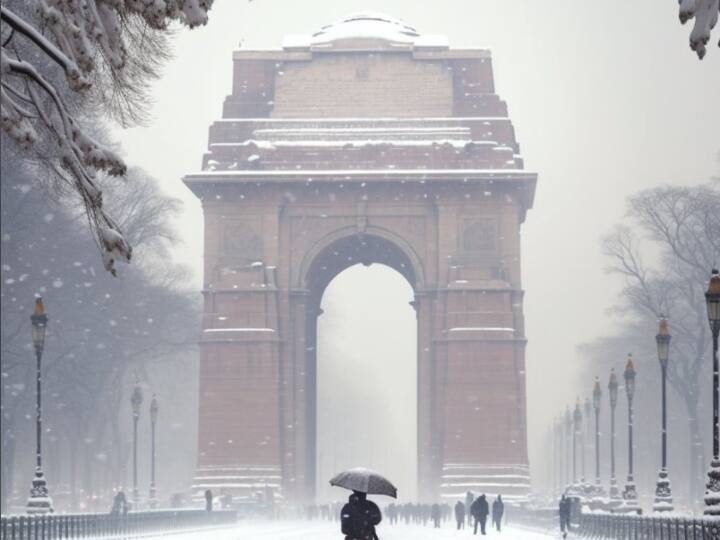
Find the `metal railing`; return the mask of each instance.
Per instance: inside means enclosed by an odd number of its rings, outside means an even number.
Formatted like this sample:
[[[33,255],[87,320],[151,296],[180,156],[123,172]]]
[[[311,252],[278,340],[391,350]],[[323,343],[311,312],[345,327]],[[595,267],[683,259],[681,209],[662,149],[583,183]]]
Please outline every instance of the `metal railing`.
[[[203,529],[234,524],[237,520],[237,512],[226,510],[208,512],[204,510],[166,510],[143,512],[132,512],[125,514],[55,514],[23,516],[3,516],[0,521],[0,540],[49,540],[77,538],[102,538],[113,539],[130,538],[163,532]]]
[[[581,537],[614,540],[720,540],[720,520],[709,518],[702,518],[664,517],[610,514],[581,514],[575,530]]]

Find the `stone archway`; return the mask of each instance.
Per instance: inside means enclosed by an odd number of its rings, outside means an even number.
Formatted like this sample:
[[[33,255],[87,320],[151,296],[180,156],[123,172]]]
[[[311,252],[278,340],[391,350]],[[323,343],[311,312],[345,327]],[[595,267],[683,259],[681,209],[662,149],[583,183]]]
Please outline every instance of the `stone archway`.
[[[302,280],[308,292],[308,300],[306,304],[306,331],[304,343],[306,350],[305,385],[306,427],[305,446],[306,492],[313,494],[317,483],[316,473],[317,437],[317,334],[318,316],[322,313],[320,306],[323,295],[329,283],[344,270],[358,263],[368,265],[375,263],[384,264],[400,273],[415,291],[423,288],[417,276],[424,275],[417,259],[414,263],[407,252],[397,244],[383,237],[394,236],[386,231],[339,231],[320,242],[320,247],[309,251],[309,263],[302,274]],[[429,419],[418,416],[417,422],[430,429]],[[418,353],[418,373],[421,358]],[[418,350],[426,344],[419,343]],[[431,400],[432,396],[422,396]],[[418,319],[418,328],[422,324]],[[414,308],[417,302],[412,302]]]
[[[437,40],[423,40],[411,27],[381,16],[360,14],[339,22],[341,32],[328,29],[304,42],[295,40],[281,51],[236,51],[233,91],[224,104],[224,118],[212,126],[203,171],[185,177],[185,182],[202,201],[205,220],[205,273],[203,329],[200,350],[199,456],[194,488],[226,490],[246,497],[270,490],[307,502],[314,490],[314,343],[320,295],[330,279],[351,262],[382,262],[399,270],[414,287],[418,327],[418,487],[423,500],[456,499],[467,491],[500,492],[510,500],[521,500],[529,491],[525,402],[523,294],[520,276],[520,229],[533,200],[536,174],[525,170],[505,104],[494,92],[491,57],[487,50],[454,50]],[[363,35],[352,36],[357,21],[362,21]],[[377,37],[366,33],[376,24]]]

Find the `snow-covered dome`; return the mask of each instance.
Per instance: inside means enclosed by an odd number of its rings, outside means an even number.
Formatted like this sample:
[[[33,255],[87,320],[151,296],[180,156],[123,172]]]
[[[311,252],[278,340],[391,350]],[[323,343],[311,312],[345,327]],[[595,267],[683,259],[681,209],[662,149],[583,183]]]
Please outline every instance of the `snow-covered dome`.
[[[400,20],[381,13],[369,12],[359,12],[347,16],[334,23],[324,26],[318,31],[311,35],[304,35],[286,36],[283,42],[283,49],[288,50],[315,50],[354,51],[411,50],[415,48],[447,48],[447,37],[435,35],[423,36],[413,27]]]

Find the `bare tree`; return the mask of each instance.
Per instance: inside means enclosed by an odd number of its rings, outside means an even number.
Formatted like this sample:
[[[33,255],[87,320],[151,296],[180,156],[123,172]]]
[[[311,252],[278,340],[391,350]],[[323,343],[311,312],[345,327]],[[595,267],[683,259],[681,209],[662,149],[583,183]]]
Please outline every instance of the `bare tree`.
[[[609,270],[623,277],[624,285],[617,313],[632,325],[650,327],[662,314],[670,318],[673,336],[672,347],[674,361],[668,365],[668,381],[682,399],[688,414],[690,437],[690,492],[695,493],[702,474],[703,449],[698,410],[701,391],[699,384],[705,371],[709,369],[709,340],[703,293],[710,272],[720,259],[720,185],[712,183],[695,187],[662,187],[643,191],[629,199],[627,224],[619,225],[604,239],[604,249],[611,262]]]
[[[158,77],[160,67],[168,57],[167,33],[170,23],[178,22],[191,28],[205,23],[213,0],[165,0],[161,2],[90,0],[38,0],[23,2],[10,0],[0,7],[2,49],[0,57],[2,80],[0,87],[0,126],[24,151],[52,171],[53,184],[58,188],[69,188],[82,202],[93,236],[101,251],[105,268],[115,275],[115,260],[130,262],[132,249],[120,226],[105,209],[98,174],[103,172],[113,176],[124,176],[127,168],[122,159],[93,136],[91,130],[84,127],[79,112],[100,111],[126,124],[142,121],[148,82]]]
[[[43,362],[46,399],[45,424],[59,443],[45,445],[50,457],[59,452],[58,462],[72,471],[68,476],[73,494],[77,492],[76,476],[87,491],[101,484],[97,471],[111,470],[106,481],[121,485],[129,448],[120,428],[127,380],[133,372],[141,376],[156,363],[177,365],[178,358],[192,351],[198,326],[199,307],[194,293],[190,291],[186,272],[168,259],[167,250],[175,238],[170,222],[180,207],[177,201],[161,194],[156,181],[139,170],[130,170],[128,183],[117,181],[108,183],[111,207],[139,251],[144,252],[142,264],[131,267],[117,280],[101,270],[93,252],[81,249],[89,239],[78,208],[51,200],[33,184],[34,165],[27,166],[20,160],[5,159],[6,145],[2,145],[1,171],[2,257],[0,349],[2,434],[2,502],[6,506],[12,485],[25,488],[26,475],[33,468],[21,466],[27,454],[19,450],[32,443],[33,371],[27,306],[37,292],[45,297],[51,317]],[[60,480],[56,468],[49,479],[55,486]],[[77,468],[76,459],[84,465]]]

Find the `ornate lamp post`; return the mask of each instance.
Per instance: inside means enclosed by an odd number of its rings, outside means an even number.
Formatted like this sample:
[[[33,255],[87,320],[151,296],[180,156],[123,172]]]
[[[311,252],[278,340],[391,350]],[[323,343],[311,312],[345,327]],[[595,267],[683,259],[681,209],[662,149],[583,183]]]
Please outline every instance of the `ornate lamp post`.
[[[636,374],[632,358],[632,354],[629,354],[624,373],[625,386],[628,405],[628,472],[627,481],[623,492],[623,496],[625,508],[629,511],[635,512],[639,511],[636,487],[634,481],[633,444],[633,401],[635,390],[635,380]]]
[[[611,370],[610,377],[608,385],[609,397],[611,412],[610,416],[611,422],[610,455],[611,455],[610,488],[609,494],[611,499],[616,500],[620,500],[620,493],[617,486],[616,475],[615,442],[616,437],[615,420],[615,414],[618,398],[618,382],[614,370]]]
[[[35,475],[32,482],[31,494],[28,500],[26,509],[29,514],[43,514],[53,512],[52,500],[49,495],[42,467],[42,413],[41,388],[42,378],[41,363],[44,347],[45,335],[48,318],[45,313],[42,298],[38,297],[35,302],[34,312],[31,316],[32,334],[32,339],[36,357],[36,462]]]
[[[158,402],[154,394],[150,406],[151,432],[151,479],[149,493],[149,502],[150,508],[156,509],[157,505],[155,477],[156,449],[155,438],[158,409]]]
[[[596,496],[600,497],[603,492],[601,485],[600,472],[600,438],[599,421],[602,392],[598,378],[596,376],[593,392],[593,405],[595,416],[595,479],[595,488]]]
[[[720,331],[720,274],[717,269],[713,269],[707,292],[705,293],[708,317],[713,341],[713,456],[708,474],[708,481],[706,485],[705,500],[706,507],[704,513],[708,515],[720,515],[720,459],[719,414],[719,376],[720,368],[718,360],[718,338]]]
[[[574,479],[573,483],[578,493],[581,492],[582,486],[584,483],[584,466],[582,469],[582,475],[579,485],[577,481],[576,471],[577,449],[578,439],[581,434],[582,415],[579,398],[578,397],[573,415],[573,475]],[[581,445],[581,453],[583,463],[584,465],[584,452]]]
[[[131,396],[131,403],[133,418],[133,502],[136,508],[139,504],[139,495],[137,477],[137,442],[138,422],[140,414],[140,409],[143,399],[142,391],[139,385],[136,385]]]
[[[592,422],[591,418],[592,412],[592,404],[589,396],[585,401],[584,406],[585,412],[584,417],[585,421],[584,444],[585,447],[583,451],[583,477],[585,478],[584,489],[588,496],[592,491],[592,487],[585,473],[585,461],[587,453],[592,447],[591,440],[592,442]]]
[[[654,512],[673,511],[673,502],[670,483],[667,470],[667,417],[666,394],[667,367],[669,356],[669,349],[671,338],[669,333],[667,320],[661,316],[658,333],[656,339],[659,360],[661,368],[662,382],[662,461],[656,484],[655,497],[653,508]]]
[[[572,417],[569,406],[567,405],[565,415],[565,444],[567,460],[566,459],[567,475],[568,480],[566,485],[566,489],[572,486],[576,483],[575,470],[575,464],[572,453],[573,451],[573,439],[572,428],[573,424]]]

